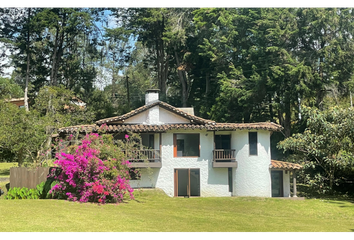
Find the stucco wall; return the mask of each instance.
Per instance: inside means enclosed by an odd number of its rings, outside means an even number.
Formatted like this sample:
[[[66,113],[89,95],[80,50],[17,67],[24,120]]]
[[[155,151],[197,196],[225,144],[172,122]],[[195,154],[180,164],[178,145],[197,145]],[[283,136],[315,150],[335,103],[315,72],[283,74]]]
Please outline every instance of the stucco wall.
[[[145,122],[146,124],[147,114],[148,116],[148,111],[143,111],[145,112],[140,113],[125,120],[125,123],[132,124],[143,124]]]
[[[158,106],[155,106],[143,112],[129,118],[125,121],[125,123],[132,124],[164,124],[183,123],[190,123],[190,120],[187,119],[176,114],[170,112]]]
[[[135,180],[131,182],[132,187],[156,187],[164,190],[167,195],[174,196],[174,169],[196,168],[200,170],[200,194],[202,197],[213,196],[231,196],[228,187],[228,175],[227,168],[212,168],[212,161],[213,139],[213,133],[201,130],[187,131],[179,130],[181,131],[168,132],[162,134],[162,165],[161,169],[154,169],[142,170],[142,179],[138,181]],[[200,157],[173,157],[173,133],[200,133]],[[151,171],[148,174],[147,171]]]
[[[162,124],[182,123],[190,123],[190,120],[187,119],[164,109],[162,108],[160,108],[159,111],[160,116],[159,117],[159,122]]]
[[[236,150],[236,160],[238,163],[238,167],[233,169],[233,193],[229,192],[228,177],[228,168],[212,168],[212,152],[214,144],[213,132],[209,132],[205,130],[175,130],[162,133],[162,149],[161,153],[162,161],[162,167],[159,169],[142,169],[142,179],[131,181],[132,187],[157,187],[162,189],[170,196],[174,196],[174,169],[196,168],[200,170],[200,196],[250,196],[271,197],[271,176],[269,167],[271,162],[270,149],[270,131],[259,130],[257,135],[258,141],[257,145],[258,151],[258,156],[253,156],[249,155],[248,130],[227,131],[216,131],[215,134],[231,134],[231,148]],[[200,133],[200,157],[173,157],[173,133]],[[183,123],[190,122],[186,119],[156,106],[147,111],[139,114],[127,120],[126,123],[160,124],[163,123]],[[289,175],[284,174],[284,195],[288,196],[290,191],[289,180]],[[159,134],[155,134],[155,149],[159,149]]]
[[[258,156],[249,156],[248,135],[248,131],[215,132],[217,134],[231,134],[231,148],[236,150],[236,159],[238,163],[238,167],[233,169],[233,193],[229,192],[228,177],[228,168],[212,168],[213,133],[203,130],[185,131],[181,130],[162,133],[162,165],[161,169],[155,169],[143,170],[142,179],[139,181],[131,181],[133,187],[158,187],[165,191],[167,195],[174,196],[174,169],[185,168],[195,168],[200,169],[200,193],[202,197],[213,196],[248,196],[271,197],[271,181],[269,165],[270,165],[270,132],[266,131],[258,131]],[[200,157],[173,157],[173,133],[200,133]],[[284,196],[288,196],[289,192],[289,175],[284,173]],[[155,147],[159,138],[157,133],[155,136]]]
[[[253,156],[249,155],[248,131],[236,131],[232,132],[232,147],[236,149],[236,161],[238,162],[238,166],[235,172],[234,192],[233,195],[238,196],[248,196],[271,197],[271,178],[269,166],[271,162],[270,151],[270,131],[258,131],[258,142],[257,146],[258,150],[258,156]]]

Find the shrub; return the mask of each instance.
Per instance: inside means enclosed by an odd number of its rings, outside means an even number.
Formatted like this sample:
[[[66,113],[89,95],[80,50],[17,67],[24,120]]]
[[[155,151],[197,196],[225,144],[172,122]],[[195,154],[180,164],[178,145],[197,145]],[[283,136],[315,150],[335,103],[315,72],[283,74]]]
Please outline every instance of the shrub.
[[[83,202],[112,203],[122,202],[128,194],[130,199],[133,199],[133,191],[129,184],[129,162],[124,159],[124,155],[121,149],[113,143],[113,137],[109,135],[105,135],[101,136],[92,132],[84,137],[80,145],[76,145],[65,147],[57,154],[57,159],[54,163],[63,170],[56,177],[53,170],[51,176],[59,182],[51,188],[50,192],[57,198]]]
[[[25,187],[21,188],[15,187],[14,188],[10,188],[6,196],[5,195],[5,199],[39,199],[39,197],[40,195],[38,190],[36,189],[29,189]]]
[[[36,188],[39,194],[39,198],[42,199],[48,199],[52,198],[52,194],[50,193],[49,193],[52,188],[57,184],[58,184],[58,182],[51,178],[46,179],[48,180],[42,182],[36,186]]]

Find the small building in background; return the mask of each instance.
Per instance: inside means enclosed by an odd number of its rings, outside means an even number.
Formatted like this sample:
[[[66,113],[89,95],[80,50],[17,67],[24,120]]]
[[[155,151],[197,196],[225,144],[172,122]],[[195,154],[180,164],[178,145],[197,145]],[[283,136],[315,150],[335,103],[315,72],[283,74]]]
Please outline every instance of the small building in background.
[[[9,102],[14,104],[18,106],[20,108],[24,108],[25,106],[24,102],[24,98],[11,98],[9,101]]]

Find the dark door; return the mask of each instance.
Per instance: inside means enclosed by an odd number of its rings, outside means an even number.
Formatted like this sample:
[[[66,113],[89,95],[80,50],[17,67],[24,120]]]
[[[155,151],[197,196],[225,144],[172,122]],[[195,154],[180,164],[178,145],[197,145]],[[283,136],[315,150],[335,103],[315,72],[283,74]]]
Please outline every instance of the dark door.
[[[231,135],[215,135],[215,149],[231,149]]]
[[[200,170],[198,169],[175,169],[174,172],[175,176],[174,177],[175,184],[174,182],[174,195],[177,196],[200,196]]]
[[[272,197],[283,197],[283,172],[281,171],[272,171],[271,174],[272,193]]]
[[[154,149],[154,134],[141,134],[142,144],[145,148],[152,149]]]

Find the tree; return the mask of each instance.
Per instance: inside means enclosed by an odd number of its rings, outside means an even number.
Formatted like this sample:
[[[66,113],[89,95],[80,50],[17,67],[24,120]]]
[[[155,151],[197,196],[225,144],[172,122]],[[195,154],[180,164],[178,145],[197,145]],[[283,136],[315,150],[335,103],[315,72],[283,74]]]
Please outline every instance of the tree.
[[[153,69],[156,74],[158,85],[162,99],[165,99],[167,88],[167,80],[169,76],[169,63],[171,55],[167,50],[169,42],[168,38],[165,36],[166,26],[168,19],[168,10],[164,8],[153,8],[149,9],[145,8],[131,8],[129,9],[121,9],[113,10],[113,15],[118,19],[118,23],[128,30],[132,31],[133,35],[145,46],[150,50],[149,57],[145,60],[154,62]]]
[[[23,96],[23,91],[19,85],[15,83],[14,82],[12,79],[4,78],[0,77],[0,99],[4,99],[19,98]]]
[[[32,49],[35,41],[35,32],[41,31],[39,30],[34,23],[34,16],[42,9],[34,8],[35,9],[29,8],[24,9],[18,8],[11,8],[7,9],[0,9],[1,14],[0,21],[4,27],[0,29],[0,37],[12,54],[14,56],[16,56],[16,61],[15,59],[16,66],[20,72],[20,77],[25,79],[24,96],[24,103],[26,111],[29,111],[28,94],[29,80],[32,68],[30,68],[32,56],[31,55],[33,51]]]
[[[15,105],[2,100],[0,100],[0,150],[13,153],[14,159],[6,159],[7,161],[12,160],[18,162],[20,167],[25,162],[34,162],[38,159],[46,139],[45,129],[46,123],[39,116],[38,112],[34,111],[26,112],[24,108],[19,108]]]
[[[323,190],[328,190],[333,191],[334,184],[339,184],[342,179],[346,176],[353,175],[354,159],[354,133],[353,129],[354,119],[354,113],[353,108],[345,109],[334,107],[327,110],[321,111],[316,108],[309,108],[303,107],[304,115],[306,119],[306,128],[304,132],[295,134],[279,143],[278,147],[284,151],[289,151],[293,154],[288,158],[300,163],[304,166],[305,172],[310,175],[309,180],[313,182],[317,179],[315,183]]]

